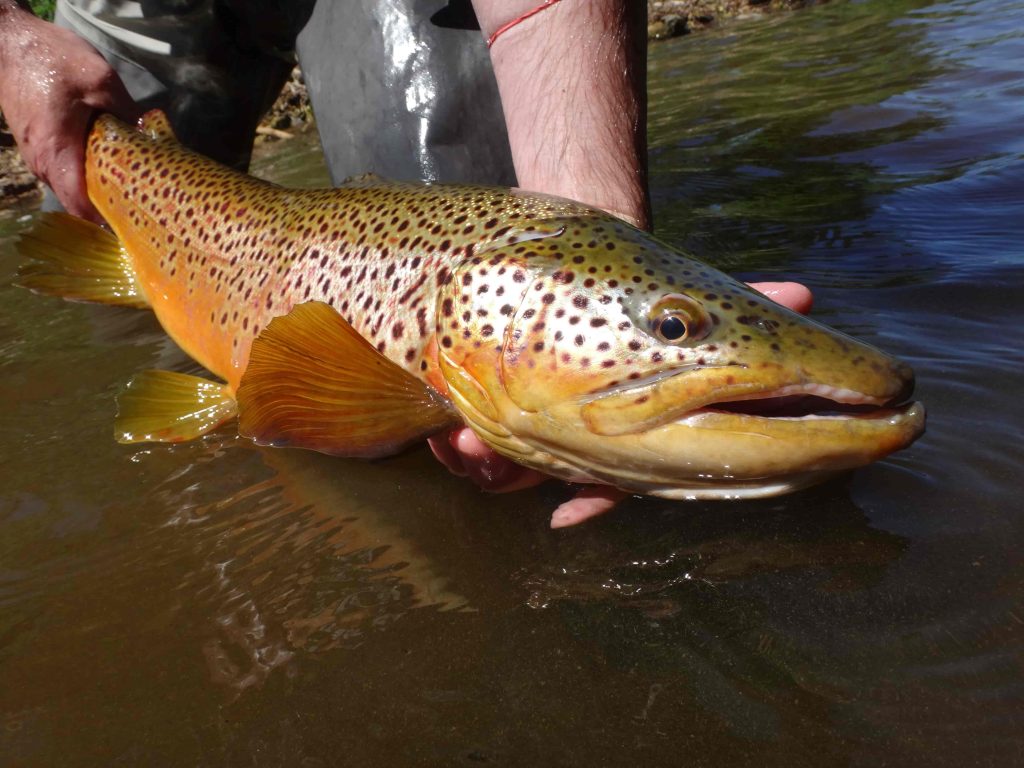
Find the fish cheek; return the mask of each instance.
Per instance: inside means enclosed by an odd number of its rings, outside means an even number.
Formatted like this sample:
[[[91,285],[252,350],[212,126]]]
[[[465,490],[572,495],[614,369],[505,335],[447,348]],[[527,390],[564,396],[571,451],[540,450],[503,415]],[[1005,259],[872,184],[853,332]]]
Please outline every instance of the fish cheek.
[[[475,423],[474,413],[495,418],[494,399],[502,399],[505,388],[501,362],[515,314],[536,274],[524,262],[502,253],[492,253],[488,258],[478,257],[462,263],[454,270],[440,293],[436,318],[436,335],[439,366],[452,397],[471,423]]]
[[[530,287],[511,324],[501,362],[505,386],[510,398],[524,411],[537,412],[566,401],[577,400],[619,382],[627,376],[636,355],[626,343],[634,334],[631,326],[625,332],[618,327],[623,319],[620,305],[602,303],[594,291],[584,289],[565,278],[565,272],[555,269],[540,276]]]

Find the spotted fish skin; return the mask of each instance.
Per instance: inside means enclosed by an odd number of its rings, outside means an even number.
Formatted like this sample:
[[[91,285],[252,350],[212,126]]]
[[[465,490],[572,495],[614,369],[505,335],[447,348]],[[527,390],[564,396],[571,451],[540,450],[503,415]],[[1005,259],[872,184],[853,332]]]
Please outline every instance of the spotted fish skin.
[[[451,401],[461,416],[490,446],[521,463],[569,480],[605,483],[630,491],[674,498],[760,497],[792,490],[906,447],[923,432],[924,414],[919,404],[897,405],[912,389],[913,374],[905,364],[869,346],[794,314],[736,281],[606,214],[567,200],[503,189],[462,186],[399,184],[366,179],[332,190],[289,190],[232,171],[180,148],[161,115],[149,115],[137,130],[108,117],[99,118],[87,144],[87,180],[90,197],[126,247],[142,290],[167,332],[193,357],[237,390],[255,338],[276,318],[309,301],[329,304],[379,352]],[[741,412],[721,404],[798,397],[810,396],[874,410],[868,413],[789,416]]]
[[[867,345],[788,310],[746,286],[617,219],[592,213],[546,221],[557,233],[531,242],[482,250],[459,270],[442,303],[439,327],[441,368],[464,417],[485,440],[516,460],[570,480],[607,483],[632,491],[674,498],[754,497],[784,492],[817,482],[832,472],[865,464],[911,443],[923,431],[924,413],[919,403],[892,411],[881,407],[905,399],[913,388],[913,374],[908,365]],[[811,395],[850,405],[879,407],[870,417],[770,418],[718,411],[716,403]],[[687,338],[671,341],[658,334],[658,323],[670,315],[686,319]]]
[[[130,253],[137,278],[164,329],[191,356],[237,389],[253,340],[272,318],[287,313],[298,303],[320,300],[331,305],[381,352],[411,372],[425,374],[429,367],[426,354],[434,342],[437,291],[450,278],[452,265],[493,242],[511,243],[532,236],[540,219],[586,212],[586,207],[564,200],[485,187],[403,184],[367,178],[338,189],[290,190],[237,172],[185,149],[177,142],[161,112],[148,113],[137,130],[106,114],[98,119],[87,143],[86,176],[90,198]]]

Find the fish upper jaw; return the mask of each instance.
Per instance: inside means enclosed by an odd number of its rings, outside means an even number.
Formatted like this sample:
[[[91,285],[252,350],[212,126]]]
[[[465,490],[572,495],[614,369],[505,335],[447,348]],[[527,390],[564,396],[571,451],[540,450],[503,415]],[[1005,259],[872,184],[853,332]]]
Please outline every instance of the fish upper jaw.
[[[888,376],[865,382],[827,380],[813,376],[798,366],[792,367],[765,361],[750,365],[740,364],[696,366],[689,365],[661,372],[647,379],[593,394],[580,400],[580,415],[588,430],[597,435],[618,435],[642,432],[710,409],[727,410],[770,416],[772,411],[788,412],[780,406],[791,405],[796,398],[815,398],[818,411],[826,410],[831,404],[840,410],[851,410],[847,407],[880,407],[905,400],[913,390],[913,376],[908,367],[892,359]],[[747,407],[735,407],[741,402]]]

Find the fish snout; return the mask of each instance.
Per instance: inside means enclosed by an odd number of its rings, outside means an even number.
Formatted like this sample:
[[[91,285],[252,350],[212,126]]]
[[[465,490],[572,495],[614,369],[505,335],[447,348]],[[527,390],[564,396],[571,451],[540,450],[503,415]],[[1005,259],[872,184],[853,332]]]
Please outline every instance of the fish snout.
[[[893,381],[893,386],[895,390],[895,394],[888,400],[887,405],[897,405],[910,400],[915,390],[916,382],[914,372],[910,365],[900,360],[894,360]]]

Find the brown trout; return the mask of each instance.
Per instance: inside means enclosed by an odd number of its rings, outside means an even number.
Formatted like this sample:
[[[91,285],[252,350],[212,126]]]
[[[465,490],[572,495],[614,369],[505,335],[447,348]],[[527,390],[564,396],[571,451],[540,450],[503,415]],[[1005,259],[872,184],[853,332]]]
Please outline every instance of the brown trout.
[[[133,379],[119,400],[117,439],[177,441],[199,436],[238,414],[240,432],[263,444],[300,446],[338,455],[376,457],[395,452],[431,434],[465,422],[498,453],[567,481],[607,484],[631,492],[678,499],[759,497],[793,490],[905,448],[924,431],[923,406],[904,402],[914,388],[910,367],[872,347],[789,311],[744,285],[603,212],[563,199],[499,188],[391,183],[370,176],[331,190],[291,190],[230,170],[179,146],[162,113],[149,113],[135,129],[103,115],[87,139],[88,194],[114,232],[64,215],[50,215],[21,241],[22,252],[35,261],[23,270],[21,282],[34,290],[76,299],[150,307],[173,340],[224,383],[164,372],[146,372]]]

